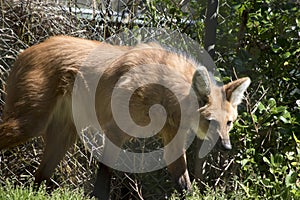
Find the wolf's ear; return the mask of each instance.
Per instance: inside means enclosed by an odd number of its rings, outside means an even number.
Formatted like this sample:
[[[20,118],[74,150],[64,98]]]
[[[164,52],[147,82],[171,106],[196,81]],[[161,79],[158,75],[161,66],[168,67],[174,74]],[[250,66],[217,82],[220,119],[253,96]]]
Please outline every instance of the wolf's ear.
[[[194,73],[192,81],[192,88],[197,96],[199,103],[200,101],[203,105],[201,106],[203,106],[207,103],[208,99],[209,94],[210,96],[211,90],[211,84],[208,72],[206,68],[202,66],[203,67],[198,67]]]
[[[226,97],[229,102],[234,106],[236,106],[240,104],[242,100],[244,93],[250,84],[251,81],[250,78],[246,77],[244,78],[242,78],[229,83],[226,85],[224,85],[224,88],[226,93]]]

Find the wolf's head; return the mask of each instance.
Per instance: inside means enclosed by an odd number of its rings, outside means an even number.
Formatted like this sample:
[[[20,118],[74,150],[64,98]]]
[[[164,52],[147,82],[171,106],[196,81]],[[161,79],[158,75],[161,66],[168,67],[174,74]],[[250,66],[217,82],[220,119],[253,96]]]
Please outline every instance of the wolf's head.
[[[198,102],[201,107],[198,111],[200,114],[200,119],[198,129],[194,131],[200,139],[204,139],[206,136],[216,138],[216,140],[220,140],[223,148],[229,150],[232,148],[230,141],[229,134],[230,129],[232,128],[233,124],[237,117],[237,106],[241,103],[244,93],[250,84],[250,78],[247,77],[238,79],[227,84],[222,86],[218,86],[214,84],[209,75],[205,67],[199,67],[194,73],[192,81],[192,88],[196,95],[198,100]]]

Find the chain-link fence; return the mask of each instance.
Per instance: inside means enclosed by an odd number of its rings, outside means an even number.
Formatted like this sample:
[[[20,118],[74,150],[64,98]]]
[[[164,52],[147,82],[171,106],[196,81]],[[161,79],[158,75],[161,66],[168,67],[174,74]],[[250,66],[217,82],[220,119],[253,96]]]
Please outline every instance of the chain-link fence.
[[[9,73],[10,68],[20,51],[34,44],[39,43],[54,35],[69,35],[102,41],[127,29],[140,28],[167,28],[184,32],[199,40],[202,36],[201,34],[193,31],[202,29],[205,12],[205,7],[201,1],[181,1],[178,5],[184,14],[180,19],[162,7],[152,8],[154,2],[139,0],[91,1],[87,0],[77,1],[46,1],[38,2],[29,0],[25,1],[1,1],[0,32],[0,100],[1,112],[4,104],[5,88],[5,81]],[[112,180],[112,199],[167,199],[174,190],[167,171],[163,169],[154,172],[142,174],[126,174],[116,171]],[[43,146],[43,140],[39,138],[17,147],[0,152],[0,184],[4,186],[7,180],[15,183],[29,185],[32,181],[34,172],[39,164]],[[79,141],[76,146],[72,149],[58,167],[52,179],[58,187],[68,186],[70,188],[83,188],[87,194],[91,191],[96,171],[96,162]],[[198,160],[197,176],[205,183],[214,185],[223,184],[230,175],[235,172],[232,158],[222,156],[218,154],[212,154],[209,162]],[[194,161],[197,155],[189,152],[189,161],[191,172],[195,171]],[[196,2],[200,4],[197,8],[189,5]],[[223,2],[220,6],[230,8],[227,4]],[[221,24],[227,17],[221,16]],[[193,145],[189,150],[193,151]]]

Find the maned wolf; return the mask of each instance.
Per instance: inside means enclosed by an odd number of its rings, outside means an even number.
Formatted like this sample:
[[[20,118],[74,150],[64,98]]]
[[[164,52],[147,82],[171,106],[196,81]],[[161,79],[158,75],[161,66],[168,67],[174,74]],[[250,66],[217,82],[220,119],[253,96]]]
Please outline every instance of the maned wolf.
[[[72,91],[74,87],[74,82],[78,73],[84,81],[84,73],[79,69],[82,67],[91,74],[102,74],[95,96],[95,108],[98,120],[105,134],[115,145],[120,146],[131,138],[130,134],[124,133],[115,122],[111,107],[111,99],[114,88],[121,88],[125,90],[131,90],[134,84],[142,85],[133,94],[130,99],[129,109],[131,116],[135,123],[141,126],[146,126],[150,121],[149,110],[152,105],[159,104],[163,106],[167,114],[166,121],[159,134],[165,146],[173,139],[178,130],[181,119],[180,103],[189,101],[191,90],[197,96],[197,110],[186,111],[199,114],[199,121],[186,120],[184,125],[188,132],[190,128],[200,138],[204,138],[208,130],[216,133],[220,139],[220,143],[226,149],[231,149],[229,137],[229,132],[237,115],[237,106],[241,103],[243,94],[251,82],[249,78],[241,78],[223,86],[217,86],[212,80],[206,69],[198,66],[194,61],[184,56],[165,49],[158,45],[153,43],[137,45],[137,47],[115,46],[100,42],[64,36],[56,36],[23,51],[15,62],[7,81],[7,93],[5,106],[0,127],[0,150],[12,147],[34,137],[43,136],[45,143],[45,147],[42,161],[35,174],[35,182],[39,185],[44,179],[48,183],[54,170],[78,136],[72,112]],[[167,168],[180,192],[190,189],[191,185],[188,172],[184,144],[184,136],[179,136],[183,138],[178,140],[165,150],[164,155],[165,160],[172,159],[174,154],[180,154],[179,158],[168,164]],[[102,199],[109,199],[111,169],[107,165],[100,163],[95,186],[92,195]],[[126,79],[126,73],[133,69],[148,65],[147,69],[148,77],[160,83],[168,83],[172,88],[161,87],[157,84],[148,84],[143,86],[142,70]],[[151,68],[151,64],[165,66],[162,68]],[[113,155],[107,155],[113,159],[118,156],[118,151]],[[178,98],[171,93],[175,91],[182,96]],[[210,123],[213,123],[213,129],[209,128]]]

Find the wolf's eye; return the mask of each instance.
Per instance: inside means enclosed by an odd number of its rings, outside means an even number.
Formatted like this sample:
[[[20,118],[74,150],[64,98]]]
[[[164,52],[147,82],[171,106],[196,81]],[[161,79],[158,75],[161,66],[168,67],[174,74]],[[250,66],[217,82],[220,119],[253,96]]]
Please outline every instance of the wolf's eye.
[[[227,126],[231,126],[233,122],[229,120],[228,122],[227,120]]]

